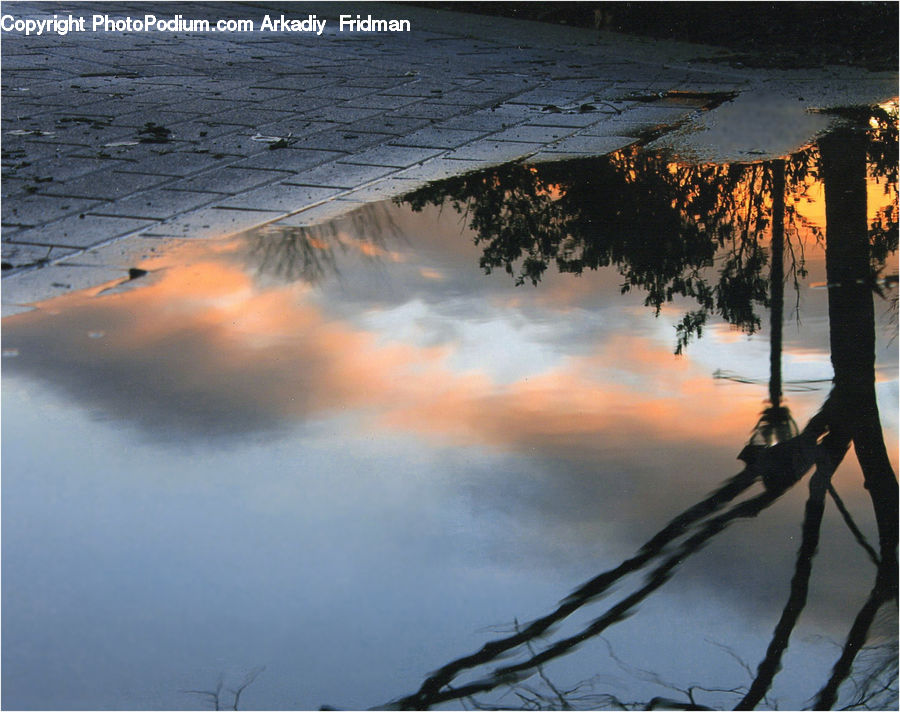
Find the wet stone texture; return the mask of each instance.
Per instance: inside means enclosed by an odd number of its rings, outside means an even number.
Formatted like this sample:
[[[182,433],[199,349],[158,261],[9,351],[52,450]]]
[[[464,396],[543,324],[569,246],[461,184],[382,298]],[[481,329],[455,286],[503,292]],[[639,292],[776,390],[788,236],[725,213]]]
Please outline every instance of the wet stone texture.
[[[412,32],[388,34],[336,32],[335,7],[311,5],[302,10],[330,20],[324,35],[276,32],[224,33],[77,33],[31,37],[5,32],[2,46],[3,176],[2,241],[5,278],[70,258],[69,254],[135,236],[194,237],[225,235],[292,216],[327,202],[389,197],[419,181],[427,181],[531,156],[537,161],[607,154],[653,132],[658,136],[677,129],[689,139],[691,154],[715,155],[721,143],[732,159],[794,149],[822,128],[823,120],[809,120],[808,109],[885,100],[895,92],[896,76],[835,69],[770,72],[697,61],[717,54],[714,48],[637,40],[609,33],[403,6],[383,8],[386,14],[410,19]],[[259,23],[266,14],[279,16],[284,8],[260,4],[234,7],[188,3],[177,6],[184,18],[241,17]],[[3,304],[19,304],[58,293],[57,281],[33,275],[26,290],[18,289],[19,279],[3,279]],[[4,13],[45,19],[68,10],[53,4],[5,3]],[[745,123],[749,112],[753,141],[733,142],[728,131]],[[737,96],[750,110],[737,112],[727,104],[706,112],[724,95]],[[766,137],[787,125],[791,145],[768,144]],[[20,259],[23,251],[38,246],[51,250],[41,261]],[[373,8],[348,5],[340,12],[367,14]],[[122,10],[139,16],[146,8],[134,3]],[[89,16],[92,5],[78,8]]]

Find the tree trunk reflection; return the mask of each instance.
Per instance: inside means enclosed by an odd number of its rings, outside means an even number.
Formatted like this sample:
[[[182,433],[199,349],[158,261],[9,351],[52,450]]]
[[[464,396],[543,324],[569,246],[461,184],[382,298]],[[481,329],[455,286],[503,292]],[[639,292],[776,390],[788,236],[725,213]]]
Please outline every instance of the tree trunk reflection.
[[[874,267],[896,246],[896,226],[867,225],[866,185],[867,159],[886,152],[872,149],[871,134],[845,127],[822,139],[817,151],[747,168],[731,166],[721,170],[671,168],[660,178],[661,167],[634,155],[602,165],[602,183],[616,184],[617,169],[628,172],[623,197],[611,205],[588,195],[574,182],[568,194],[551,169],[547,180],[521,173],[504,195],[492,194],[490,186],[505,185],[495,176],[467,178],[449,184],[449,197],[475,216],[476,241],[485,244],[482,268],[503,266],[511,275],[523,255],[518,280],[537,283],[550,260],[556,260],[560,270],[576,272],[615,263],[630,282],[648,290],[648,305],[657,307],[675,294],[696,298],[702,309],[685,317],[679,337],[680,350],[713,312],[752,332],[755,322],[753,304],[769,307],[771,321],[769,410],[783,412],[781,362],[787,220],[792,215],[785,203],[786,187],[816,164],[825,188],[827,232],[826,256],[831,357],[835,377],[830,395],[801,432],[783,428],[772,437],[752,442],[740,453],[747,466],[708,497],[673,519],[628,560],[582,584],[554,610],[473,653],[450,662],[431,674],[414,694],[396,700],[390,707],[422,709],[516,684],[548,662],[566,654],[626,618],[672,577],[679,566],[737,520],[757,517],[812,469],[799,546],[787,600],[765,655],[736,709],[751,709],[765,701],[809,595],[814,557],[818,547],[826,497],[829,491],[854,536],[878,564],[872,591],[852,624],[838,661],[814,701],[817,709],[835,706],[841,684],[853,674],[853,664],[880,607],[897,596],[898,487],[883,438],[875,391]],[[878,554],[868,546],[830,482],[852,443],[871,499],[879,540]],[[642,582],[583,628],[536,651],[531,644],[577,610],[596,600],[632,574],[643,574]],[[643,235],[636,245],[621,234],[641,232],[635,224],[676,232],[660,240],[663,251],[648,255]],[[706,282],[700,269],[711,264],[709,245],[730,246],[716,285]],[[458,677],[513,652],[524,653],[520,661],[502,665],[467,683],[455,683]],[[647,214],[629,213],[630,192],[645,200],[647,185],[664,195]],[[766,281],[761,274],[766,258],[760,251],[760,226],[771,225],[771,259]],[[447,199],[436,187],[410,197],[413,206]],[[704,204],[702,227],[678,222]],[[563,195],[554,201],[546,197],[550,183]],[[640,186],[640,168],[656,171]],[[764,491],[741,498],[759,481]],[[804,268],[794,260],[791,266],[795,278]],[[692,698],[685,708],[702,709]],[[532,212],[515,217],[516,209]]]

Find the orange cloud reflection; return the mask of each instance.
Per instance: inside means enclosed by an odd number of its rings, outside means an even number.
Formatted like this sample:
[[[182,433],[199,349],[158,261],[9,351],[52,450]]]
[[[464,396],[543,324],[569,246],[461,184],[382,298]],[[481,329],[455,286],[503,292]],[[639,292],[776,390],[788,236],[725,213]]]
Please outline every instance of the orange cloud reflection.
[[[709,375],[686,358],[673,358],[670,343],[656,343],[647,338],[619,333],[585,356],[565,358],[555,366],[512,383],[500,384],[481,371],[458,371],[449,364],[457,345],[420,347],[333,317],[317,304],[310,287],[298,282],[262,288],[231,256],[232,250],[207,255],[173,256],[168,263],[184,262],[186,266],[160,269],[148,286],[105,297],[73,296],[54,301],[54,310],[21,314],[5,321],[4,340],[22,354],[12,365],[58,380],[72,390],[80,372],[87,374],[81,399],[103,399],[99,405],[119,416],[142,417],[132,409],[136,398],[161,420],[185,416],[170,409],[182,407],[199,417],[207,431],[232,420],[249,429],[288,419],[324,417],[336,412],[356,412],[368,428],[398,429],[447,442],[516,450],[538,447],[562,451],[574,447],[587,452],[596,448],[596,438],[630,449],[652,432],[654,440],[688,440],[699,443],[729,439],[739,445],[754,417],[758,399],[724,402]],[[101,328],[105,337],[87,340],[84,335]],[[109,388],[96,390],[96,380],[102,377]]]

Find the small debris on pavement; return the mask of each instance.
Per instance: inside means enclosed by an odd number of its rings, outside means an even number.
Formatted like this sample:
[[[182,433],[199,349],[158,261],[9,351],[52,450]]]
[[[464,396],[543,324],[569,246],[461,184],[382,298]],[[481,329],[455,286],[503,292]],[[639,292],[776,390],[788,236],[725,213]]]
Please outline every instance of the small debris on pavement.
[[[155,124],[154,122],[147,122],[144,126],[138,133],[141,138],[138,140],[142,143],[165,143],[169,142],[171,135],[171,130],[163,126]]]
[[[274,136],[265,136],[258,133],[251,137],[251,140],[259,142],[268,143],[270,150],[274,150],[287,147],[295,143],[297,139],[293,137],[293,132],[284,137]]]

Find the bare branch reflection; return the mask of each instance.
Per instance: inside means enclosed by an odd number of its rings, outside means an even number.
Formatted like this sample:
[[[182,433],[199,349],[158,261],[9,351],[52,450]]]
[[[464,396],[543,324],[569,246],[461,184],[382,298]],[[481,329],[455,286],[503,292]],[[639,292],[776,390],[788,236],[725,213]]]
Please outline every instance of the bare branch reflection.
[[[767,649],[746,690],[731,688],[737,710],[765,704],[809,595],[828,492],[850,530],[876,568],[873,589],[852,622],[833,670],[811,703],[818,710],[840,704],[842,684],[852,679],[855,690],[847,709],[896,699],[896,681],[884,659],[855,666],[879,611],[889,602],[897,603],[898,483],[886,451],[875,395],[875,344],[874,295],[883,295],[878,277],[887,257],[898,249],[896,204],[880,210],[871,225],[867,220],[866,173],[887,177],[896,203],[896,117],[877,108],[866,114],[865,128],[843,127],[808,149],[782,160],[757,164],[698,167],[666,164],[662,158],[628,148],[604,160],[535,168],[516,166],[450,180],[421,190],[404,199],[416,209],[446,201],[467,214],[483,252],[480,263],[486,273],[500,266],[520,284],[538,284],[551,262],[570,274],[614,264],[623,278],[622,292],[638,287],[646,292],[645,304],[658,311],[677,296],[692,298],[700,308],[686,313],[677,329],[677,353],[698,335],[713,313],[750,334],[761,326],[760,310],[768,310],[772,321],[769,406],[740,457],[747,466],[709,496],[678,515],[628,559],[584,583],[549,613],[432,672],[414,693],[391,702],[389,708],[424,709],[464,698],[484,709],[479,697],[508,686],[528,705],[541,700],[563,710],[569,699],[547,680],[543,667],[625,620],[671,579],[676,570],[735,522],[757,518],[808,473],[812,472],[791,584]],[[813,176],[825,185],[827,233],[805,226],[826,243],[833,389],[819,410],[798,433],[782,401],[781,336],[785,255],[791,262],[786,274],[796,283],[806,276],[797,235],[802,218],[794,206]],[[852,444],[861,468],[878,532],[878,551],[868,544],[830,482]],[[537,646],[564,618],[612,593],[614,585],[632,588],[577,631]],[[653,698],[644,708],[707,709],[694,696],[695,688],[677,688],[686,699]],[[537,673],[552,694],[542,697],[523,681]],[[604,701],[608,708],[635,709],[639,703],[624,703],[610,695]],[[887,651],[896,658],[896,640]],[[497,664],[513,654],[518,660]]]

